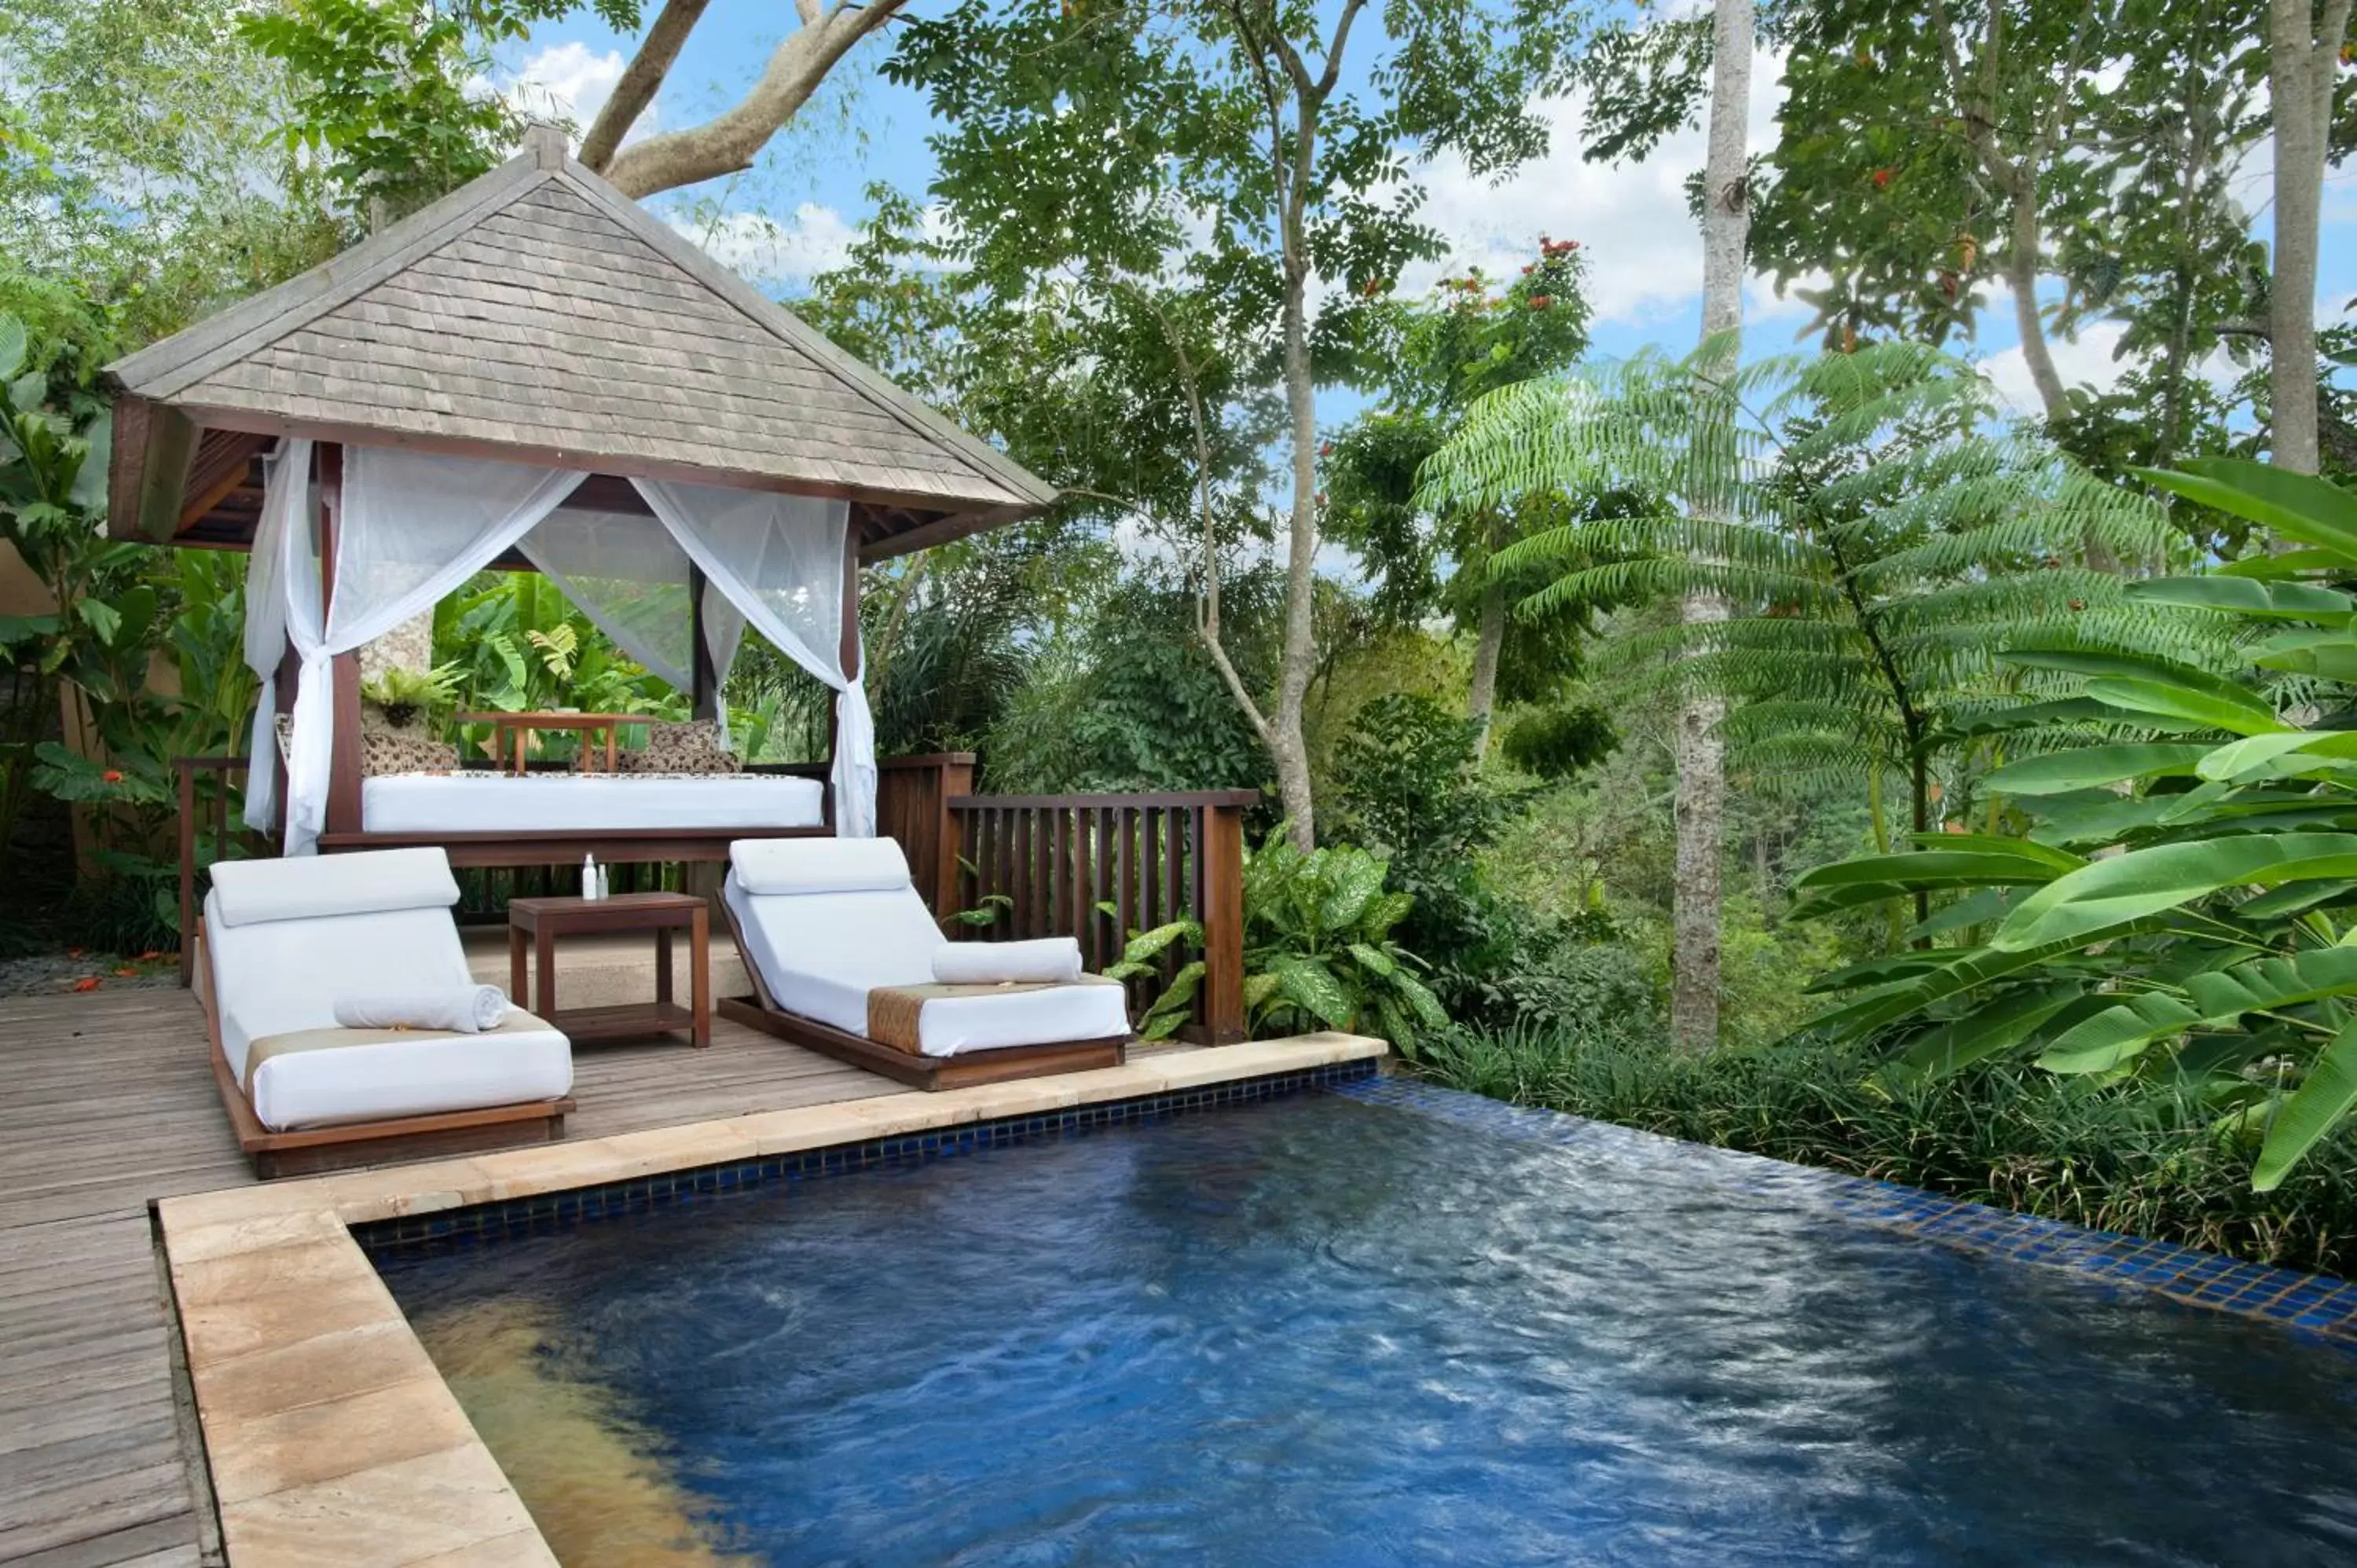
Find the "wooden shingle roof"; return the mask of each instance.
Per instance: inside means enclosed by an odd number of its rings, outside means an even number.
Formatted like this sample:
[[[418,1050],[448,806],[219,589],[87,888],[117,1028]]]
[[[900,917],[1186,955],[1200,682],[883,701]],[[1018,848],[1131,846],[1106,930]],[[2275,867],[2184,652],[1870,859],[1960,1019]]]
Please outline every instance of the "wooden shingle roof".
[[[197,530],[236,497],[244,453],[280,435],[433,449],[627,476],[664,478],[848,498],[860,506],[870,557],[1020,518],[1053,502],[1056,490],[842,350],[565,155],[560,134],[535,127],[523,155],[328,263],[108,367],[119,397],[111,521],[117,536],[163,538]],[[237,467],[217,496],[204,487]]]

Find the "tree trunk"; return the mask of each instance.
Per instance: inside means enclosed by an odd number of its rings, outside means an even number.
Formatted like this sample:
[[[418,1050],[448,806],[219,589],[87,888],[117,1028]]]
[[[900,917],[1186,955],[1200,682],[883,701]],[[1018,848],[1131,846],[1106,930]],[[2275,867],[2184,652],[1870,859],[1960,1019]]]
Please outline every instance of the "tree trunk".
[[[1276,710],[1272,716],[1268,742],[1294,843],[1306,851],[1315,844],[1314,806],[1303,720],[1307,693],[1314,665],[1314,564],[1318,542],[1315,387],[1308,338],[1306,302],[1307,263],[1288,233],[1283,328],[1283,371],[1290,419],[1293,490],[1285,627]]]
[[[2048,420],[2059,419],[2067,410],[2066,392],[2046,339],[2037,295],[2041,248],[2040,228],[2033,180],[2025,173],[2009,192],[2010,229],[2005,273],[2013,294],[2018,333],[2026,364]]]
[[[1720,971],[1720,894],[1724,771],[1721,700],[1696,693],[1684,697],[1676,733],[1677,788],[1672,1014],[1673,1040],[1684,1050],[1706,1051],[1717,1044]],[[1714,21],[1714,61],[1702,222],[1705,270],[1702,328],[1704,342],[1719,347],[1706,372],[1723,377],[1738,363],[1749,211],[1746,140],[1755,18],[1753,0],[1717,0]],[[1730,607],[1716,593],[1695,593],[1682,601],[1682,619],[1691,627],[1727,620]],[[1728,516],[1725,490],[1692,498],[1699,513]],[[1717,418],[1720,394],[1708,391],[1700,401],[1700,418]],[[1698,443],[1711,439],[1698,429]]]
[[[2269,70],[2274,134],[2273,196],[2275,239],[2270,291],[2270,457],[2273,465],[2312,475],[2319,468],[2315,314],[2322,180],[2326,165],[2326,128],[2335,70],[2350,16],[2346,0],[2332,0],[2325,5],[2320,37],[2313,0],[2269,0]]]
[[[1494,581],[1485,584],[1480,603],[1477,634],[1468,699],[1468,714],[1480,724],[1477,738],[1477,761],[1485,758],[1491,734],[1497,677],[1507,621],[1507,593],[1503,585]]]

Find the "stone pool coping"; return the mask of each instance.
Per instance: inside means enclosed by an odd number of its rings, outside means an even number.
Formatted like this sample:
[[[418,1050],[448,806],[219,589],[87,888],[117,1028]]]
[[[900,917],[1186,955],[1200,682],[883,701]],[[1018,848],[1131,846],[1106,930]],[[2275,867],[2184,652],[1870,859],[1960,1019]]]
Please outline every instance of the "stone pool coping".
[[[661,1176],[1097,1104],[1137,1100],[1383,1058],[1381,1040],[1328,1033],[1149,1058],[1115,1068],[928,1094],[904,1093],[158,1200],[155,1205],[226,1554],[232,1568],[469,1568],[556,1562],[513,1487],[479,1438],[352,1232],[361,1227]]]

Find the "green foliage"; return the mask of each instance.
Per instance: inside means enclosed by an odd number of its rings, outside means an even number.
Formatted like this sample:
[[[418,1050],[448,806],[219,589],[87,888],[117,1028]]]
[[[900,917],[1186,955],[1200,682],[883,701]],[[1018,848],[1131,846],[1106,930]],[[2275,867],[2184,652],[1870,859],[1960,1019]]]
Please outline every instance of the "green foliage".
[[[1345,845],[1300,851],[1282,825],[1244,858],[1244,998],[1251,1032],[1263,1036],[1338,1029],[1374,1034],[1412,1055],[1422,1039],[1448,1026],[1448,1014],[1414,970],[1423,966],[1393,935],[1415,901],[1410,894],[1385,890],[1387,864],[1366,851]],[[1131,935],[1122,958],[1103,972],[1120,980],[1152,974],[1167,952],[1201,947],[1200,923],[1184,919]],[[1199,957],[1183,964],[1141,1017],[1140,1033],[1148,1039],[1166,1038],[1188,1022],[1205,973]]]
[[[542,575],[522,572],[482,574],[435,607],[434,666],[426,685],[459,710],[513,712],[560,707],[678,720],[689,717],[687,697],[628,658]],[[488,746],[490,726],[475,726],[482,731],[468,738]],[[550,746],[578,744],[568,739],[554,739]],[[530,744],[538,748],[544,740],[535,733]]]
[[[2041,439],[1990,435],[1986,387],[1968,368],[1920,347],[1892,344],[1844,354],[1755,361],[1721,384],[1707,376],[1715,348],[1681,361],[1648,352],[1608,372],[1521,384],[1487,398],[1425,470],[1426,493],[1469,502],[1604,487],[1647,499],[1631,515],[1577,521],[1534,535],[1500,553],[1501,570],[1553,569],[1555,579],[1523,604],[1542,615],[1563,605],[1717,594],[1732,612],[1724,621],[1678,622],[1620,641],[1603,672],[1724,698],[1733,768],[1770,789],[1815,787],[1836,779],[1901,780],[1916,829],[1931,826],[1943,769],[1961,775],[1967,753],[1989,748],[1973,720],[2002,693],[2048,683],[1995,658],[2007,645],[2097,641],[2215,658],[2223,644],[2202,624],[2158,614],[2092,562],[2157,558],[2168,540],[2160,509],[2090,476]]]
[[[1501,750],[1506,760],[1516,768],[1545,780],[1568,779],[1608,756],[1619,742],[1609,717],[1600,706],[1581,702],[1548,707],[1520,716],[1506,729]]]
[[[388,668],[361,685],[362,700],[382,712],[388,723],[397,728],[405,728],[421,716],[435,722],[457,702],[462,667],[455,661],[423,671],[399,667]]]
[[[2304,671],[2354,651],[2352,602],[2323,585],[2357,568],[2357,499],[2326,481],[2238,461],[2214,460],[2149,476],[2157,483],[2311,545],[2303,556],[2264,559],[2244,576],[2158,580],[2129,585],[2129,599],[2185,616],[2231,614],[2255,634],[2255,664],[2233,676],[2126,649],[2031,652],[2021,657],[2083,678],[2083,700],[2126,725],[2167,722],[2182,735],[2172,743],[2082,746],[2000,768],[1986,783],[2010,796],[2027,836],[1927,840],[1917,852],[1836,863],[1801,879],[1813,914],[1899,891],[1954,901],[1935,929],[1958,942],[1835,973],[1819,985],[1848,998],[1813,1022],[1837,1039],[1881,1041],[1905,1075],[1946,1073],[1976,1060],[2027,1057],[2062,1075],[2170,1082],[2208,1106],[2222,1132],[2260,1140],[2255,1183],[2272,1188],[2350,1109],[2348,1047],[2357,973],[2346,925],[2357,891],[2357,814],[2346,688]],[[2298,627],[2294,675],[2280,673],[2285,626]]]
[[[1110,585],[1085,624],[1043,650],[1027,686],[1014,697],[985,741],[985,766],[988,788],[1002,792],[1257,788],[1267,776],[1267,758],[1193,631],[1194,603],[1183,585],[1142,574]],[[1271,668],[1280,581],[1265,572],[1227,584],[1229,645],[1251,682]]]
[[[350,216],[366,222],[375,203],[393,217],[401,217],[489,170],[520,137],[522,120],[505,99],[477,85],[489,72],[491,47],[525,38],[533,23],[559,17],[575,8],[569,0],[464,0],[449,6],[425,0],[296,0],[284,8],[249,14],[237,24],[240,38],[264,57],[284,66],[296,85],[291,113],[279,133],[289,154],[299,151],[316,164]],[[636,0],[601,0],[596,8],[609,27],[627,35],[637,27]]]
[[[2254,1191],[2245,1152],[2212,1130],[2213,1109],[2204,1095],[2180,1082],[2062,1078],[2008,1063],[1982,1063],[1939,1080],[1889,1075],[1875,1050],[1811,1040],[1696,1055],[1675,1051],[1601,1015],[1557,1030],[1450,1033],[1424,1044],[1418,1069],[1452,1086],[1687,1139],[1911,1186],[2101,1230],[2192,1245],[2265,1263],[2343,1274],[2357,1267],[2357,1145],[2344,1130],[2325,1138],[2276,1191]]]

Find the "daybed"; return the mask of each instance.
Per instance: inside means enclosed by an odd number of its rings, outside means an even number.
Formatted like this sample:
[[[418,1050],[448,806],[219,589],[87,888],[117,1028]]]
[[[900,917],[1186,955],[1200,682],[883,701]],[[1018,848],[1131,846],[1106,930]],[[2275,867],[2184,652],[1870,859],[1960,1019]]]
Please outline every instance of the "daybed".
[[[1120,984],[1090,975],[1067,984],[936,984],[935,954],[950,945],[915,889],[902,848],[892,839],[751,839],[732,843],[723,905],[758,996],[721,1000],[721,1015],[920,1088],[939,1089],[1116,1065],[1132,1036]]]
[[[361,788],[361,825],[364,832],[423,834],[611,831],[817,829],[824,826],[823,789],[816,779],[784,775],[744,773],[693,775],[540,773],[522,777],[479,769],[462,772],[388,774],[364,778]]]
[[[291,859],[225,861],[217,865],[197,937],[216,1076],[242,1145],[264,1176],[560,1136],[572,1081],[571,1048],[565,1035],[513,1006],[498,1027],[482,1033],[338,1028],[337,1004],[359,996],[444,994],[473,986],[451,911],[460,893],[443,852],[418,848]]]

